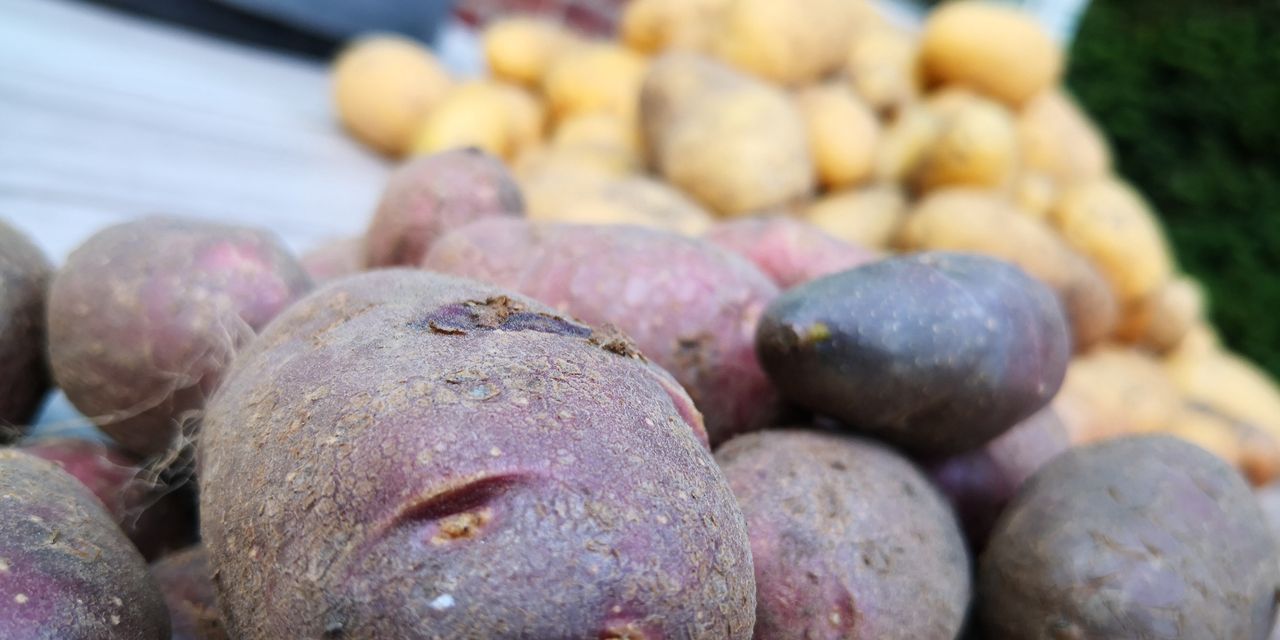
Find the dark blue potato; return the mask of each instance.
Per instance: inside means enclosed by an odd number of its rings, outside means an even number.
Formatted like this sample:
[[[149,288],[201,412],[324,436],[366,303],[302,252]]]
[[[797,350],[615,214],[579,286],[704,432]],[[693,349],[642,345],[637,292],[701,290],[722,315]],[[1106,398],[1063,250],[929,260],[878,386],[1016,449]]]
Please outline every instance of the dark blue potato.
[[[1241,476],[1225,462],[1191,444],[1166,436],[1140,436],[1112,440],[1066,452],[1047,464],[1023,486],[999,520],[978,566],[979,615],[987,637],[1009,639],[1263,639],[1271,628],[1280,568],[1275,561],[1276,546],[1255,498]]]
[[[795,287],[777,298],[765,312],[756,335],[757,352],[770,378],[789,399],[811,410],[838,420],[848,427],[922,455],[948,455],[982,445],[1046,405],[1062,383],[1070,349],[1067,325],[1052,291],[1011,264],[981,255],[933,252],[886,259]]]

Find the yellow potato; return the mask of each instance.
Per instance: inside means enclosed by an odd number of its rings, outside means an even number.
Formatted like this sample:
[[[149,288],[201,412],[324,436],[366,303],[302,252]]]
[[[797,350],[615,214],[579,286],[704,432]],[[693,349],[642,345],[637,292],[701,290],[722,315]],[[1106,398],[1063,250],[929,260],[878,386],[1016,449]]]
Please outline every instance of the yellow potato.
[[[601,112],[616,116],[627,122],[634,122],[637,114],[640,89],[648,63],[642,55],[616,44],[600,42],[576,47],[571,53],[555,58],[543,79],[543,89],[555,120],[586,113]]]
[[[940,250],[970,252],[993,256],[1017,265],[1052,288],[1059,297],[1072,330],[1073,342],[1078,350],[1083,350],[1107,337],[1114,327],[1117,316],[1117,305],[1101,275],[1043,222],[1019,213],[1014,206],[991,192],[969,189],[946,189],[932,193],[917,205],[902,228],[899,241],[903,248],[911,250]]]
[[[1074,185],[1065,189],[1058,203],[1050,213],[1050,219],[1070,245],[1094,262],[1107,279],[1123,305],[1128,306],[1152,294],[1172,276],[1173,260],[1163,232],[1148,205],[1132,187],[1115,178],[1104,178]]]
[[[798,103],[806,122],[810,148],[820,182],[826,188],[844,188],[866,181],[872,175],[880,131],[879,122],[874,112],[847,86],[833,83],[807,88],[798,94]]]
[[[511,107],[507,97],[492,84],[474,82],[457,86],[446,94],[427,115],[413,139],[411,151],[414,155],[424,155],[461,147],[477,147],[499,157],[510,157],[513,151],[513,133],[511,123]]]
[[[778,84],[793,86],[812,82],[837,69],[847,54],[848,42],[865,10],[860,0],[730,0],[711,41],[711,51],[719,58],[741,69]]]
[[[452,81],[444,68],[428,49],[410,39],[392,35],[373,35],[354,41],[335,60],[332,75],[333,92],[337,110],[343,124],[358,139],[383,153],[399,155],[407,151],[417,127],[425,116],[449,89]]]
[[[1172,381],[1155,359],[1139,351],[1112,346],[1103,346],[1074,359],[1068,367],[1066,378],[1054,404],[1055,408],[1062,407],[1064,422],[1074,445],[1125,435],[1169,430],[1183,408],[1183,401]]]
[[[1192,328],[1203,321],[1204,311],[1204,294],[1200,285],[1188,277],[1180,276],[1170,280],[1150,295],[1127,308],[1123,320],[1117,329],[1116,335],[1118,339],[1143,346],[1160,354],[1175,348]]]
[[[546,109],[540,98],[522,87],[502,82],[493,82],[506,107],[507,117],[507,126],[510,149],[507,159],[512,160],[527,149],[537,146],[543,139],[546,127]]]
[[[887,249],[906,216],[906,200],[901,190],[892,186],[882,185],[827,194],[811,203],[803,209],[802,214],[805,220],[833,236],[855,245],[878,249]]]
[[[874,175],[879,181],[897,183],[905,182],[911,174],[916,171],[926,153],[938,137],[941,129],[940,118],[930,109],[922,105],[911,105],[901,111],[883,131],[876,154]]]
[[[672,231],[691,236],[701,235],[712,225],[712,218],[708,213],[682,194],[661,182],[646,177],[600,178],[580,174],[545,173],[521,182],[530,220],[592,224],[631,224]]]
[[[1041,94],[1027,104],[1020,113],[1017,126],[1022,159],[1027,168],[1042,173],[1063,185],[1103,177],[1111,170],[1111,153],[1105,138],[1070,95],[1062,89],[1052,89]]]
[[[1017,141],[1012,115],[1000,104],[974,96],[955,94],[950,101],[937,101],[929,106],[939,115],[940,123],[936,138],[925,150],[915,171],[914,182],[921,189],[928,190],[944,186],[975,186],[998,187],[1011,181],[1017,162]]]
[[[557,126],[552,136],[551,144],[557,147],[580,146],[606,146],[624,149],[638,154],[640,146],[636,129],[620,118],[606,113],[590,113],[568,117],[561,121]]]
[[[1241,432],[1231,421],[1213,413],[1189,408],[1180,412],[1168,427],[1167,432],[1202,448],[1234,466],[1242,466],[1243,457],[1241,443]]]
[[[622,39],[626,45],[640,52],[652,54],[674,49],[705,51],[709,48],[712,35],[721,17],[731,0],[632,0],[624,7],[619,27]]]
[[[931,13],[926,20],[922,35],[920,55],[922,68],[930,81],[939,84],[952,84],[971,88],[1015,107],[1020,106],[1057,82],[1062,73],[1064,56],[1060,48],[1031,16],[1018,9],[980,0],[961,0],[948,3]]]
[[[780,90],[703,57],[687,53],[668,53],[654,62],[642,92],[644,145],[651,164],[665,179],[717,214],[731,216],[778,208],[807,198],[813,191],[815,179],[804,120],[792,99]]]
[[[1058,191],[1054,181],[1042,174],[1031,172],[1023,172],[1016,177],[1013,186],[1013,199],[1020,212],[1040,220],[1046,220],[1052,207],[1057,199]]]
[[[1260,429],[1272,438],[1280,438],[1280,390],[1269,376],[1254,364],[1235,354],[1221,350],[1210,350],[1195,356],[1166,359],[1166,370],[1188,400],[1204,405],[1222,414]]]
[[[496,78],[529,87],[539,87],[546,72],[553,60],[574,44],[574,37],[556,22],[528,17],[511,17],[497,20],[487,26],[481,39],[487,64],[490,71]]]
[[[853,38],[845,63],[845,71],[853,87],[865,101],[875,109],[882,112],[895,111],[917,100],[922,91],[921,78],[918,72],[918,48],[914,38],[898,29],[878,28],[859,32]]]
[[[634,152],[620,147],[605,145],[572,145],[568,146],[545,146],[528,149],[514,160],[513,171],[519,178],[528,179],[546,174],[567,174],[582,175],[600,178],[618,178],[636,173],[639,169],[639,158]]]

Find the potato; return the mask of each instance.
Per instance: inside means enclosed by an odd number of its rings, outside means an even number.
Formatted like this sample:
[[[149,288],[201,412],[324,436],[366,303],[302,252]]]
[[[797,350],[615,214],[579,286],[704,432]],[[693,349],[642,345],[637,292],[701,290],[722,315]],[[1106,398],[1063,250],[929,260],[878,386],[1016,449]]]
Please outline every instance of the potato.
[[[927,152],[937,139],[941,130],[941,120],[934,111],[923,105],[913,105],[905,108],[885,127],[876,154],[874,175],[877,181],[889,183],[900,183],[908,181],[920,165]]]
[[[1248,487],[1231,467],[1197,447],[1166,436],[1129,437],[1072,450],[1053,459],[1024,485],[1000,519],[978,567],[978,615],[989,638],[1263,638],[1271,627],[1280,575],[1276,544]]]
[[[918,71],[918,47],[912,36],[900,30],[888,28],[860,31],[852,40],[845,63],[845,71],[854,89],[874,109],[881,112],[896,112],[918,99],[922,91],[920,75]]]
[[[848,42],[861,12],[857,5],[862,3],[843,0],[793,0],[786,2],[771,0],[730,0],[711,39],[711,50],[716,56],[738,68],[777,84],[795,86],[810,83],[838,68],[847,52]]]
[[[875,156],[881,127],[875,113],[846,86],[832,83],[810,87],[798,93],[798,102],[807,127],[809,144],[820,183],[826,188],[841,188],[855,185],[870,178],[874,168]]]
[[[575,49],[572,54],[558,57],[549,68],[543,82],[543,91],[549,103],[553,119],[558,120],[575,115],[590,113],[605,113],[619,118],[628,123],[636,123],[640,88],[648,65],[644,57],[618,44],[599,42]]]
[[[837,638],[911,639],[956,637],[965,619],[970,593],[969,559],[958,527],[944,500],[911,463],[889,449],[871,441],[809,431],[763,431],[733,439],[718,450],[716,456],[746,516],[756,573],[757,597],[756,638],[778,639]]]
[[[640,160],[634,152],[620,147],[600,145],[554,146],[535,147],[522,154],[515,162],[513,168],[515,173],[525,184],[548,175],[594,178],[598,181],[607,178],[623,178],[636,176],[640,168]]]
[[[0,442],[5,442],[20,434],[43,400],[49,387],[49,376],[44,350],[46,331],[45,310],[47,290],[52,274],[52,266],[40,250],[20,231],[0,220],[0,364]]]
[[[350,236],[332,239],[314,247],[300,256],[300,263],[313,282],[320,283],[363,271],[366,266],[364,237]]]
[[[195,543],[198,528],[194,494],[184,477],[168,477],[146,467],[137,459],[116,447],[93,441],[62,437],[47,437],[22,443],[20,447],[24,452],[54,463],[83,484],[102,504],[112,518],[147,560]]]
[[[643,133],[650,164],[667,180],[719,214],[733,216],[780,207],[806,197],[813,190],[815,178],[804,120],[795,104],[783,92],[700,56],[671,52],[654,62],[642,89]]]
[[[513,160],[525,151],[541,144],[547,128],[547,110],[540,98],[524,88],[515,85],[503,83],[493,83],[493,87],[506,107],[506,127],[509,150],[506,159]]]
[[[1205,304],[1203,290],[1197,282],[1187,276],[1177,276],[1167,282],[1147,297],[1132,304],[1125,315],[1125,321],[1117,329],[1117,337],[1124,341],[1140,345],[1158,353],[1163,353],[1175,348],[1196,324],[1203,321]]]
[[[1064,64],[1062,50],[1030,15],[1018,9],[981,0],[961,0],[949,3],[931,12],[925,21],[920,43],[920,61],[927,78],[934,83],[966,86],[1017,108],[1056,83],[1061,75]]]
[[[1058,190],[1054,182],[1045,175],[1033,172],[1022,172],[1016,177],[1012,186],[1012,199],[1019,212],[1039,220],[1046,220],[1058,197]]]
[[[632,0],[623,7],[619,28],[622,40],[630,47],[642,53],[655,54],[671,49],[684,49],[702,51],[709,49],[712,36],[725,10],[732,0]]]
[[[860,189],[828,193],[803,208],[802,218],[831,235],[849,243],[875,249],[883,249],[888,247],[906,216],[906,198],[898,188],[886,185],[878,185]]]
[[[195,546],[178,553],[170,555],[151,565],[150,572],[163,593],[169,611],[173,633],[172,640],[228,640],[218,607],[208,555],[203,547]]]
[[[635,128],[620,117],[606,113],[588,113],[565,118],[558,123],[551,140],[551,145],[558,148],[585,146],[598,146],[619,148],[639,155],[640,150],[640,142]]]
[[[0,504],[0,579],[0,637],[26,640],[170,640],[170,631],[165,605],[158,588],[147,573],[144,560],[122,534],[94,497],[78,482],[51,463],[13,449],[0,450],[0,486],[5,488]]]
[[[92,236],[73,252],[52,282],[48,305],[49,354],[53,376],[72,404],[129,452],[146,457],[180,447],[181,423],[202,407],[206,396],[214,390],[234,353],[277,313],[312,288],[304,270],[273,234],[256,229],[179,218],[147,217],[106,228]]]
[[[1243,435],[1230,420],[1212,411],[1191,404],[1178,413],[1166,429],[1168,434],[1198,446],[1233,466],[1238,467],[1243,466],[1241,445]]]
[[[1019,423],[981,448],[928,464],[926,468],[934,483],[948,499],[956,513],[971,549],[981,551],[985,546],[995,521],[1021,485],[1048,461],[1071,447],[1066,428],[1051,408],[1045,408]]]
[[[506,100],[491,87],[480,83],[460,84],[446,92],[422,121],[413,136],[410,151],[413,155],[427,155],[455,149],[477,148],[495,156],[508,157],[512,155],[514,146],[511,139],[510,107]]]
[[[1106,178],[1075,185],[1065,190],[1049,217],[1066,241],[1098,266],[1123,304],[1128,305],[1153,293],[1173,275],[1173,260],[1166,240],[1157,220],[1147,204],[1132,187],[1115,178]]]
[[[898,244],[909,250],[943,250],[981,253],[1013,263],[1051,287],[1058,296],[1072,329],[1073,344],[1077,350],[1084,350],[1107,337],[1116,326],[1118,307],[1107,283],[1096,269],[1072,249],[1045,223],[1020,214],[1008,203],[992,193],[969,189],[944,189],[932,193],[918,204],[902,228]]]
[[[398,35],[378,34],[361,38],[350,44],[336,59],[332,73],[335,104],[342,122],[354,136],[383,153],[399,155],[407,151],[419,123],[446,93],[452,82],[446,70],[427,48],[412,40]]]
[[[1101,178],[1111,171],[1111,153],[1106,139],[1066,90],[1057,88],[1041,93],[1021,110],[1018,120],[1018,135],[1021,157],[1026,166],[1049,177],[1058,183],[1064,185]]]
[[[391,177],[383,193],[366,235],[366,256],[370,267],[416,265],[437,238],[452,229],[485,217],[522,216],[524,211],[523,199],[513,177],[499,160],[476,149],[458,149],[416,159],[400,167]]]
[[[539,87],[551,63],[574,44],[574,36],[557,23],[531,17],[517,16],[501,18],[487,25],[482,35],[482,46],[489,69],[496,78],[532,88]]]
[[[1260,368],[1239,356],[1225,351],[1214,350],[1197,357],[1187,357],[1167,360],[1165,368],[1173,382],[1188,400],[1202,404],[1231,418],[1254,426],[1274,438],[1280,439],[1280,391],[1273,380]]]
[[[666,232],[635,227],[544,224],[491,220],[467,226],[441,239],[422,263],[427,269],[473,278],[512,288],[596,325],[613,324],[634,339],[641,353],[669,371],[685,388],[703,414],[713,445],[737,433],[770,426],[777,410],[777,397],[757,361],[753,346],[754,326],[765,305],[777,294],[777,287],[750,263],[707,242]]]
[[[534,301],[476,283],[415,270],[368,273],[332,283],[288,310],[238,361],[226,384],[210,404],[202,453],[202,528],[228,635],[246,640],[289,637],[402,638],[428,634],[444,638],[751,638],[754,584],[747,529],[726,482],[696,432],[700,423],[691,402],[668,375],[639,356],[618,333],[596,332]]]
[[[745,258],[754,264],[780,288],[786,289],[820,277],[855,267],[873,260],[878,256],[864,248],[841,241],[804,222],[784,216],[774,216],[747,218],[721,222],[711,228],[704,237],[709,241]]]
[[[913,182],[919,189],[928,190],[944,186],[966,185],[988,187],[997,187],[1010,182],[1017,164],[1017,141],[1013,118],[1006,108],[997,103],[976,96],[952,94],[957,96],[956,104],[933,106],[939,118],[935,137],[923,150],[913,174]]]
[[[640,176],[612,179],[605,179],[550,173],[522,181],[529,207],[528,218],[535,221],[593,224],[627,224],[667,230],[691,236],[701,235],[713,225],[710,214],[676,190],[659,181]]]
[[[761,363],[784,397],[805,408],[840,421],[848,429],[862,432],[921,455],[939,456],[962,452],[986,443],[1047,404],[1062,382],[1069,354],[1068,326],[1050,289],[1009,263],[974,254],[930,252],[889,258],[817,280],[786,291],[770,304],[759,323],[756,342]]]
[[[1131,434],[1167,430],[1174,421],[1183,406],[1178,391],[1156,360],[1143,352],[1115,346],[1104,345],[1072,360],[1059,396],[1075,408],[1060,413],[1074,443],[1086,443]]]

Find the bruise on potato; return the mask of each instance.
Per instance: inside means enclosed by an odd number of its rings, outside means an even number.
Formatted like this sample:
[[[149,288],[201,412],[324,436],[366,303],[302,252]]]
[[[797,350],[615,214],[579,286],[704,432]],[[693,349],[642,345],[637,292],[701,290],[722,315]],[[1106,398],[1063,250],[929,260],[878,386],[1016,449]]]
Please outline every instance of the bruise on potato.
[[[640,352],[674,375],[705,417],[708,433],[713,446],[736,433],[766,427],[776,414],[777,397],[757,361],[751,344],[755,324],[766,303],[776,295],[777,288],[753,266],[741,258],[704,241],[660,231],[626,226],[599,227],[564,224],[531,224],[523,221],[493,220],[470,225],[441,239],[424,262],[424,268],[486,281],[521,292],[594,325],[613,324],[632,338]]]
[[[990,440],[1049,403],[1062,381],[1070,352],[1066,324],[1052,291],[1009,263],[973,254],[928,252],[882,260],[807,283],[783,293],[768,307],[760,321],[755,342],[763,366],[784,397],[819,414],[835,418],[851,429],[873,436],[922,455],[947,455],[969,450]]]
[[[282,309],[311,288],[311,280],[274,235],[257,229],[159,216],[140,219],[103,229],[74,251],[53,281],[48,307],[49,351],[54,378],[73,404],[127,450],[148,457],[174,447],[179,433],[179,421],[202,406],[237,349]]]
[[[433,242],[447,232],[475,220],[497,216],[522,216],[524,211],[523,199],[515,180],[500,160],[476,148],[464,148],[418,157],[404,164],[393,173],[383,193],[366,235],[366,257],[369,267],[411,266],[419,263]]]
[[[383,270],[336,281],[300,302],[275,321],[242,357],[209,407],[201,447],[202,527],[229,636],[251,640],[282,638],[749,638],[754,618],[754,586],[746,529],[727,484],[695,432],[697,415],[688,399],[664,372],[638,357],[617,353],[612,341],[536,302],[480,283],[416,271]]]
[[[51,463],[14,449],[0,450],[0,636],[12,640],[169,640],[169,625],[162,596],[148,573],[143,559],[115,525],[96,499],[78,482]]]
[[[754,638],[811,640],[954,638],[963,624],[970,595],[970,568],[963,538],[945,501],[909,461],[871,441],[809,431],[763,431],[734,438],[715,454],[744,512],[751,540],[757,587],[757,620]]]
[[[195,546],[165,557],[151,565],[150,572],[163,593],[170,617],[173,632],[172,640],[228,640],[221,618],[207,553],[203,547]]]
[[[0,442],[6,442],[22,432],[22,428],[33,416],[49,387],[49,375],[43,349],[46,334],[45,309],[47,289],[53,271],[47,257],[22,233],[0,220]]]
[[[1081,447],[1056,457],[1025,484],[998,521],[978,570],[979,617],[990,638],[1264,638],[1271,628],[1280,569],[1276,562],[1276,545],[1250,490],[1233,468],[1197,447],[1168,436],[1134,436]]]
[[[750,261],[781,288],[785,289],[820,277],[861,265],[874,260],[877,256],[874,252],[838,239],[808,223],[780,215],[773,215],[725,221],[714,226],[703,236],[709,241]]]

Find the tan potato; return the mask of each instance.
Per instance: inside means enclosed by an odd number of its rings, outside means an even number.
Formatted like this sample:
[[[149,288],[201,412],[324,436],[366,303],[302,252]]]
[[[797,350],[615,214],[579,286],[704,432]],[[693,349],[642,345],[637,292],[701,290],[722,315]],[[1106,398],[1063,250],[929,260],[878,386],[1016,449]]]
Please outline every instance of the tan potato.
[[[667,180],[718,214],[732,216],[782,207],[805,198],[812,192],[815,179],[804,121],[794,102],[783,92],[707,58],[687,53],[667,53],[654,63],[642,91],[644,140],[651,164]]]
[[[1238,355],[1219,349],[1212,349],[1197,355],[1187,354],[1166,360],[1166,368],[1171,378],[1190,401],[1202,404],[1230,417],[1257,427],[1273,437],[1280,437],[1280,391],[1273,380],[1260,368]]]
[[[862,12],[859,1],[841,0],[730,0],[711,41],[711,50],[716,56],[738,68],[775,83],[792,86],[811,82],[838,68],[847,54],[848,41]]]
[[[471,147],[482,149],[490,154],[504,158],[510,156],[513,147],[509,122],[509,112],[506,100],[490,86],[478,83],[470,83],[458,86],[447,93],[426,117],[414,136],[410,151],[414,155],[427,155],[449,150]]]
[[[871,248],[884,249],[888,247],[906,216],[906,199],[899,188],[887,185],[879,185],[861,189],[830,193],[812,202],[803,209],[802,214],[805,220],[833,236],[850,243]]]
[[[643,53],[653,54],[672,49],[706,51],[709,47],[714,30],[731,0],[632,0],[624,7],[619,27],[621,38],[627,46]]]
[[[1007,109],[998,103],[975,96],[956,93],[929,104],[939,116],[939,129],[936,137],[924,151],[913,177],[914,184],[924,190],[961,185],[996,187],[1010,182],[1017,164],[1017,141],[1013,118]]]
[[[940,132],[941,126],[940,117],[930,109],[922,105],[912,105],[901,111],[888,125],[883,131],[879,147],[876,153],[875,176],[877,180],[884,182],[903,183],[917,169],[929,148],[933,145]]]
[[[914,250],[944,250],[982,253],[1014,263],[1052,288],[1059,297],[1071,325],[1074,344],[1077,350],[1083,350],[1111,334],[1117,318],[1117,305],[1105,281],[1093,267],[1071,248],[1045,223],[1021,214],[1009,203],[990,192],[968,189],[947,189],[932,193],[915,208],[901,231],[900,243],[904,248]]]
[[[635,122],[640,89],[647,67],[646,58],[617,44],[601,42],[575,48],[571,54],[560,56],[553,61],[543,80],[543,90],[550,106],[553,119],[558,121],[572,115],[595,112],[603,112],[619,117],[625,122]]]
[[[881,28],[862,31],[853,38],[845,64],[845,71],[853,87],[865,101],[878,111],[896,111],[916,100],[922,92],[921,79],[918,69],[918,49],[915,39],[906,33],[896,29]]]
[[[557,23],[551,21],[528,17],[511,17],[497,20],[487,26],[482,36],[484,53],[490,71],[497,78],[530,87],[540,87],[544,75],[554,59],[575,43],[573,35]]]
[[[620,148],[639,154],[640,142],[635,127],[618,117],[607,113],[588,113],[568,117],[558,123],[551,139],[551,145],[559,148],[579,146],[600,146]]]
[[[1177,388],[1157,360],[1140,351],[1114,346],[1103,346],[1073,360],[1068,369],[1065,381],[1054,405],[1067,428],[1074,445],[1133,434],[1168,430],[1182,409],[1183,401]]]
[[[1232,465],[1239,467],[1242,463],[1241,434],[1231,421],[1211,412],[1188,408],[1180,411],[1165,431],[1170,434],[1197,445]]]
[[[1023,161],[1029,169],[1040,172],[1061,184],[1066,184],[1103,177],[1111,171],[1111,152],[1104,136],[1065,89],[1055,88],[1041,94],[1029,102],[1020,112],[1018,122],[1018,135]]]
[[[820,183],[827,188],[841,188],[855,185],[869,179],[874,169],[875,155],[879,140],[880,126],[875,113],[851,90],[844,84],[830,83],[808,88],[798,94],[798,103],[806,122],[811,152]]]
[[[495,81],[493,85],[506,107],[508,135],[510,150],[507,160],[513,159],[524,151],[540,144],[545,134],[546,126],[546,107],[538,96],[519,86]]]
[[[668,230],[690,236],[699,236],[712,226],[712,218],[708,213],[684,195],[662,182],[641,176],[607,179],[581,174],[545,173],[521,182],[528,207],[528,218],[535,221],[593,224],[628,224]]]
[[[1075,185],[1066,189],[1058,203],[1051,212],[1050,218],[1068,243],[1094,262],[1106,277],[1123,305],[1129,305],[1153,293],[1171,277],[1173,270],[1173,259],[1164,234],[1149,206],[1132,187],[1116,178],[1105,178]]]
[[[566,146],[543,146],[530,149],[518,156],[513,165],[513,172],[522,179],[530,179],[547,174],[563,174],[592,176],[597,178],[622,177],[635,174],[640,168],[640,160],[634,152],[623,148],[606,145],[570,145]]]
[[[979,0],[962,0],[949,3],[932,12],[925,22],[921,43],[921,64],[929,80],[936,83],[966,86],[1013,106],[1019,106],[1057,82],[1063,70],[1063,54],[1060,48],[1030,15],[1018,9]]]
[[[1046,220],[1050,211],[1057,199],[1058,191],[1054,181],[1042,174],[1031,172],[1024,172],[1016,177],[1013,186],[1013,199],[1020,212],[1040,220]]]
[[[399,155],[407,151],[417,128],[425,116],[448,90],[452,82],[446,70],[430,51],[415,41],[399,36],[380,34],[359,39],[348,46],[335,60],[332,75],[333,92],[337,111],[344,126],[358,139],[383,153]]]
[[[1203,290],[1199,284],[1187,276],[1179,276],[1170,280],[1150,295],[1134,304],[1127,310],[1121,323],[1117,328],[1116,335],[1118,339],[1143,346],[1158,353],[1164,353],[1176,347],[1190,330],[1203,320],[1205,303]]]

